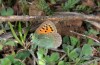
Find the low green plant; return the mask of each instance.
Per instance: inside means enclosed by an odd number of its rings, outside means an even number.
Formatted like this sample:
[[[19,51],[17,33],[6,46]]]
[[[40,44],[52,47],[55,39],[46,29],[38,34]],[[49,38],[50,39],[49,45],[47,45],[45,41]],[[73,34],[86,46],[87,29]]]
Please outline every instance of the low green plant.
[[[2,4],[2,0],[0,0],[0,6]]]
[[[14,13],[13,9],[9,7],[10,8],[3,8],[0,10],[0,14],[3,16],[9,16],[14,14]]]
[[[81,0],[69,0],[67,1],[63,4],[62,5],[63,10],[66,11],[70,11],[73,7],[74,9],[75,5]]]
[[[50,8],[48,4],[47,4],[45,0],[39,0],[37,6],[40,10],[44,11],[47,15],[51,15],[53,12]]]
[[[52,4],[56,4],[56,0],[50,0],[51,5]]]
[[[77,5],[76,10],[80,12],[84,12],[91,13],[93,11],[92,8],[85,5]]]
[[[4,57],[6,58],[0,59],[0,65],[25,65],[20,59],[16,59],[15,56],[16,55],[7,55],[9,56]]]
[[[25,15],[27,15],[29,11],[29,6],[27,0],[19,0],[19,2],[21,6],[22,13]]]
[[[72,64],[76,65],[80,65],[84,63],[87,63],[91,58],[92,60],[93,55],[92,57],[93,48],[92,47],[94,46],[89,43],[94,43],[93,40],[89,39],[88,40],[86,43],[88,44],[83,44],[82,48],[81,45],[81,44],[78,38],[70,36],[70,37],[65,36],[64,38],[63,36],[63,45],[62,46],[64,51],[67,56],[68,57],[64,57],[63,60],[60,60],[60,55],[59,54],[61,53],[55,52],[57,53],[53,52],[50,54],[49,55],[47,50],[49,49],[46,49],[38,47],[38,51],[36,52],[37,54],[37,61],[38,65],[57,65],[55,64],[62,65],[72,65]],[[36,47],[32,47],[34,48],[31,48],[31,50],[34,49],[35,51]],[[33,50],[32,54],[36,53],[34,51]]]
[[[54,65],[58,63],[59,61],[59,57],[60,59],[59,53],[57,53],[55,52],[49,55],[46,54],[46,50],[45,50],[41,48],[37,51],[38,61],[38,65]]]
[[[8,23],[9,25],[12,33],[13,35],[20,45],[24,46],[27,34],[28,34],[29,28],[27,26],[27,29],[25,33],[22,32],[22,29],[21,22],[19,22],[18,27],[18,31],[20,38],[17,36],[17,34],[12,26],[12,25],[9,21]]]
[[[63,40],[64,45],[63,43],[63,48],[68,57],[66,60],[68,60],[67,63],[68,61],[71,65],[70,61],[71,62],[75,63],[73,64],[75,65],[79,65],[86,61],[89,61],[92,57],[92,50],[93,52],[92,47],[90,44],[84,44],[82,48],[79,46],[81,45],[79,41],[80,40],[74,37],[70,36],[71,37],[64,37]],[[70,41],[65,41],[68,40]],[[93,42],[92,41],[92,43],[93,43]]]
[[[12,33],[14,37],[18,42],[16,42],[12,39],[11,41],[11,39],[7,39],[7,40],[3,38],[0,38],[0,50],[2,51],[5,46],[9,46],[13,48],[11,53],[7,56],[5,56],[5,57],[0,59],[0,65],[25,65],[25,63],[23,62],[21,62],[30,56],[30,52],[29,52],[24,44],[25,44],[27,33],[28,35],[29,28],[26,29],[25,33],[22,32],[22,26],[20,25],[22,25],[20,21],[18,24],[18,30],[19,36],[15,31],[13,26],[9,21],[8,24],[10,27]],[[16,43],[18,43],[23,47],[25,48],[18,50],[17,54],[16,52],[15,52],[13,47],[17,47],[18,44]]]
[[[100,2],[97,2],[97,6],[100,7]]]

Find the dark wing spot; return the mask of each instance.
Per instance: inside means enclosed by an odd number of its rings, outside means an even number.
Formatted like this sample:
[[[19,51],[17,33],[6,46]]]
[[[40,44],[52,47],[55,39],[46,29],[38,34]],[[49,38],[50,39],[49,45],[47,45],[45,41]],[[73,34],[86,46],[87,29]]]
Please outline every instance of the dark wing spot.
[[[43,26],[42,29],[44,30]]]
[[[50,26],[51,28],[51,25],[47,25]]]
[[[51,31],[53,31],[52,27],[50,26]]]
[[[47,32],[46,30],[45,32]]]
[[[48,30],[48,27],[46,25],[46,30]]]
[[[50,30],[53,31],[53,29]]]

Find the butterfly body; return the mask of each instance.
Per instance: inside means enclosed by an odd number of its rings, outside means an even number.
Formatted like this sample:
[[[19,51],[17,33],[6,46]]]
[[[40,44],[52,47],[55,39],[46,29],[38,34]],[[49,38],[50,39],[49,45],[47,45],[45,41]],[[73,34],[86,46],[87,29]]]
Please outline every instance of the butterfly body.
[[[51,21],[47,21],[43,23],[40,25],[40,26],[35,32],[32,36],[32,42],[37,45],[41,47],[48,48],[56,48],[60,46],[62,42],[61,36],[58,34],[55,26]]]

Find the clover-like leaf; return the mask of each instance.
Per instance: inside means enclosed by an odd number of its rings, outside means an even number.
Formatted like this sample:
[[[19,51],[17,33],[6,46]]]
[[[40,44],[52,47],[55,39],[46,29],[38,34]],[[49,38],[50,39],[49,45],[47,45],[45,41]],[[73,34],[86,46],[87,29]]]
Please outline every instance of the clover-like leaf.
[[[63,39],[63,43],[66,43],[70,41],[69,38],[70,37],[64,36]]]
[[[16,58],[21,59],[19,60],[23,60],[28,57],[29,57],[30,53],[28,50],[21,50],[16,54]]]
[[[85,44],[82,48],[82,54],[86,56],[90,56],[92,53],[92,48],[89,44]]]
[[[60,65],[65,65],[65,62],[63,61],[61,61],[57,64]]]
[[[5,45],[14,46],[18,45],[12,40],[7,40],[4,44]]]
[[[77,58],[79,54],[77,53],[77,49],[73,49],[69,54],[70,55],[68,55],[71,60],[75,60]]]
[[[72,45],[75,46],[77,44],[79,40],[77,38],[70,36],[70,40]]]
[[[4,49],[3,48],[3,45],[1,43],[0,45],[0,50]]]
[[[18,59],[14,59],[13,65],[26,65]]]
[[[92,39],[88,39],[87,44],[92,45],[94,44],[94,41]]]
[[[7,58],[3,58],[5,59],[1,59],[1,64],[0,65],[11,65],[11,61]]]
[[[40,48],[39,49],[37,53],[38,58],[39,60],[38,61],[38,65],[46,65],[46,63],[44,57],[44,49]]]
[[[52,59],[49,59],[53,62],[57,61],[59,58],[59,54],[57,53],[52,53],[50,57]]]
[[[8,58],[13,64],[14,60],[14,55],[9,55],[5,58]]]
[[[14,12],[12,8],[9,7],[10,8],[5,9],[7,8],[0,9],[2,10],[0,12],[2,16],[8,16],[13,15]]]

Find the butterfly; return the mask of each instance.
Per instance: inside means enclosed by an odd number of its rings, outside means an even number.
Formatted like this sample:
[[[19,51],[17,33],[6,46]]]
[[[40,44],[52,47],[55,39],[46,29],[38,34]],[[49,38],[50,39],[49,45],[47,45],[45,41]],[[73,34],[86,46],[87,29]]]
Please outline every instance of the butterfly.
[[[62,39],[60,34],[56,32],[58,31],[57,30],[53,22],[52,22],[48,20],[48,21],[43,22],[36,30],[33,35],[32,33],[31,36],[31,42],[41,47],[48,48],[48,49],[51,48],[58,48],[62,43]]]

